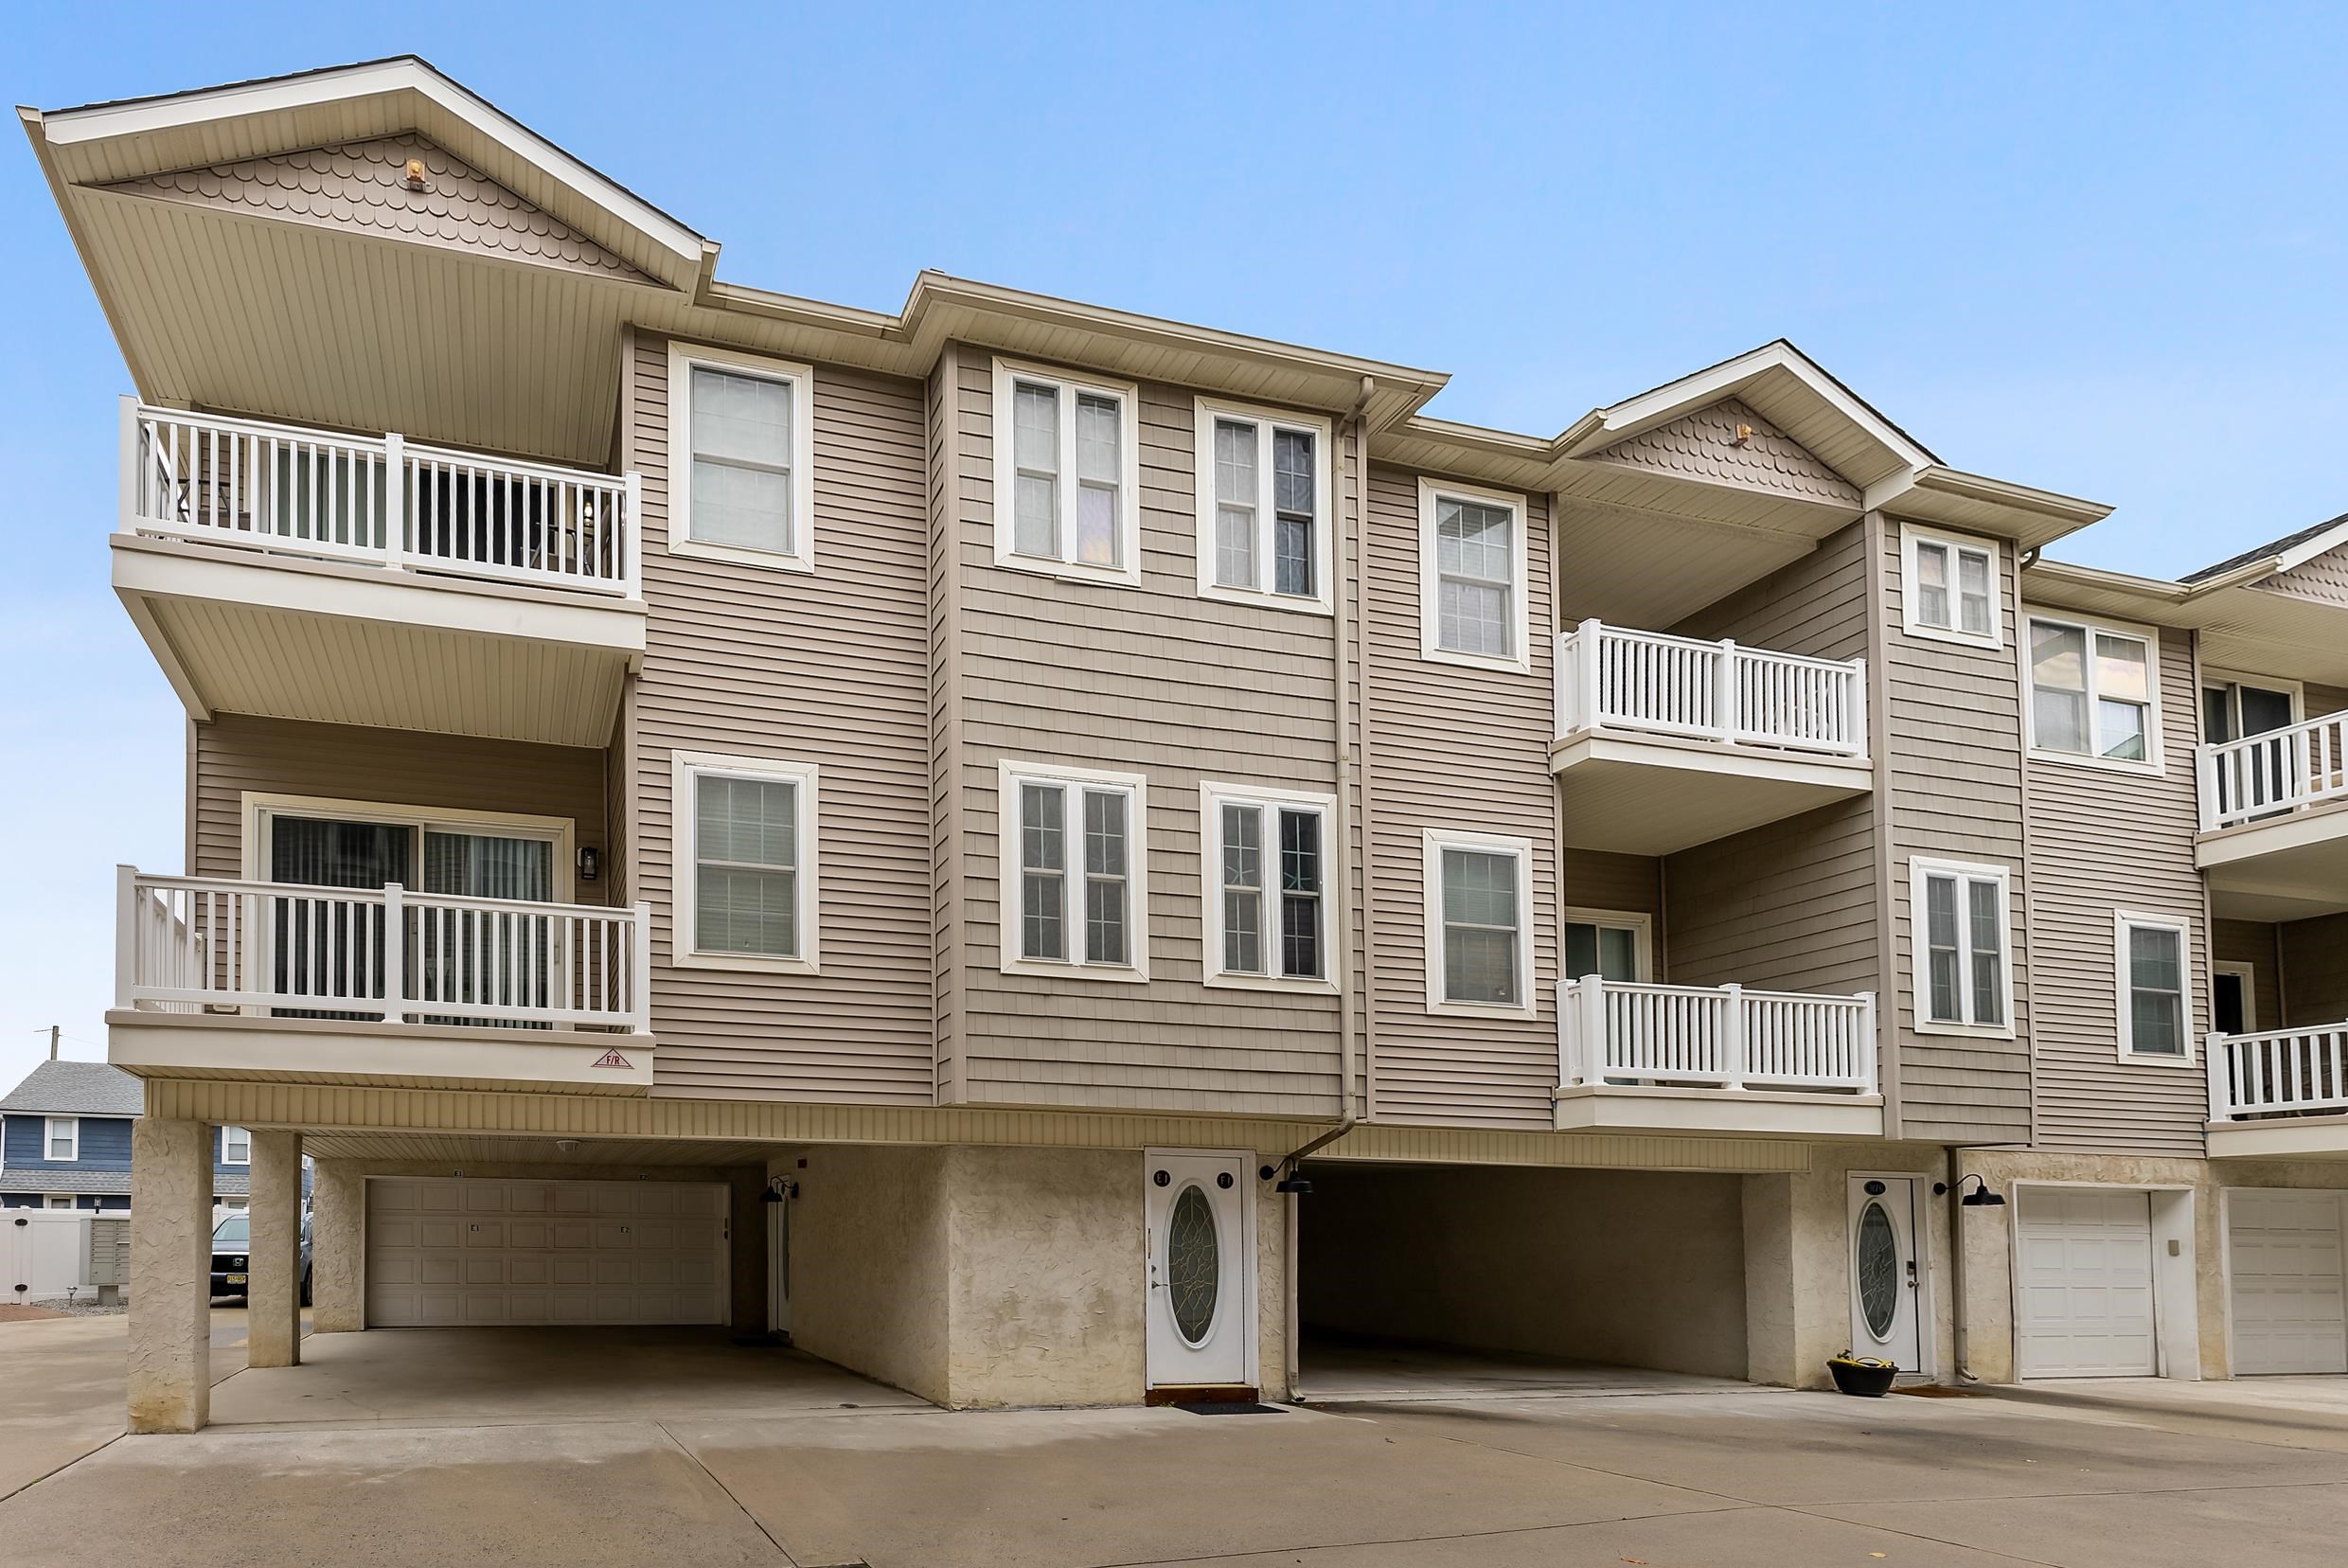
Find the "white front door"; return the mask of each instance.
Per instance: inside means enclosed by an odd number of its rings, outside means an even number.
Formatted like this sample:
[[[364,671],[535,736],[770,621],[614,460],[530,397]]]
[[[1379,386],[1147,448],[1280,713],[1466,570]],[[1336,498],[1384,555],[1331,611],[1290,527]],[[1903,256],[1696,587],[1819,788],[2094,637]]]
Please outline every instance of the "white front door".
[[[2151,1376],[2156,1370],[2150,1201],[2146,1191],[2087,1187],[2024,1187],[2018,1197],[2019,1372],[2021,1377]]]
[[[1150,1387],[1234,1387],[1254,1386],[1252,1347],[1255,1326],[1251,1212],[1253,1194],[1248,1154],[1147,1150],[1145,1154],[1147,1243],[1146,1377]]]
[[[1924,1370],[1921,1301],[1922,1271],[1917,1252],[1915,1181],[1902,1176],[1852,1176],[1848,1187],[1851,1302],[1851,1347],[1855,1355],[1891,1360],[1905,1374]]]
[[[2226,1194],[2233,1369],[2236,1374],[2334,1374],[2348,1372],[2348,1310],[2343,1299],[2342,1197],[2339,1192],[2237,1190]]]

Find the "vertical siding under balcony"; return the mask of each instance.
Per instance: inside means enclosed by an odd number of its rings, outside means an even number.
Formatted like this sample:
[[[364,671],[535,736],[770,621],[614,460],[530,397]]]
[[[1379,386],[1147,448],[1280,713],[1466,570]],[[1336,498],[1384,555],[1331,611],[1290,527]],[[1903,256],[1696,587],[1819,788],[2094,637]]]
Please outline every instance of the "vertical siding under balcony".
[[[635,895],[652,905],[654,1024],[660,1038],[654,1093],[748,1098],[821,1098],[857,1103],[928,1104],[933,1100],[926,501],[921,385],[857,370],[817,365],[813,382],[815,573],[772,570],[668,553],[667,344],[645,335],[633,344],[625,414],[626,466],[643,472],[645,594],[649,616],[646,663],[634,692]],[[822,973],[783,975],[675,967],[669,962],[672,902],[670,765],[675,749],[811,761],[820,764]]]

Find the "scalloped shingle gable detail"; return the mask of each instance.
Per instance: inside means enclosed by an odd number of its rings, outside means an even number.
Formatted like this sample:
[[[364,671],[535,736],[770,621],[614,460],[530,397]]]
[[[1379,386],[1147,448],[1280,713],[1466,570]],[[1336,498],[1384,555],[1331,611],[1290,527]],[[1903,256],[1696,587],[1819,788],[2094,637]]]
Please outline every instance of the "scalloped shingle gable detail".
[[[1682,477],[1857,508],[1862,503],[1860,490],[1736,398],[1730,398],[1593,454],[1591,461],[1674,473]],[[1751,426],[1751,436],[1740,445],[1737,439],[1739,426]]]
[[[631,281],[649,281],[644,274],[507,188],[472,169],[426,139],[411,134],[341,144],[117,182],[105,187],[112,191],[311,224],[384,239],[402,240]],[[405,168],[411,157],[423,162],[424,189],[410,189]]]

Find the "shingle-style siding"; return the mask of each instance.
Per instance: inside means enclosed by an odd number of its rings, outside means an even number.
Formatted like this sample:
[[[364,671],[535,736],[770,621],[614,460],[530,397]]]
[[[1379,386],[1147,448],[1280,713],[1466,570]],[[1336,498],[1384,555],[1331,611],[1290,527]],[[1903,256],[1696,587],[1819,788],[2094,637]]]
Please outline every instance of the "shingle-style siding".
[[[1548,756],[1554,735],[1552,566],[1549,497],[1526,496],[1531,673],[1428,661],[1421,652],[1418,473],[1372,465],[1366,557],[1369,595],[1366,623],[1368,743],[1376,889],[1370,918],[1379,1003],[1373,1089],[1378,1116],[1394,1121],[1503,1128],[1553,1126],[1552,1096],[1558,1081],[1556,1024],[1558,873],[1555,787]],[[1523,837],[1532,844],[1533,1016],[1485,1019],[1428,1013],[1423,834],[1432,828]]]
[[[2348,545],[2343,545],[2318,556],[2292,570],[2270,577],[2250,585],[2254,589],[2331,605],[2348,606]]]
[[[2348,1022],[2348,915],[2336,915],[2286,923],[2278,928],[2286,1018],[2281,1027]]]
[[[403,134],[122,181],[104,187],[111,191],[343,231],[355,236],[423,243],[600,276],[649,283],[645,275],[520,196],[476,171],[420,135]],[[423,189],[410,188],[405,169],[412,158],[424,165]]]
[[[1196,591],[1193,397],[1172,386],[1140,387],[1141,586],[1071,582],[994,562],[992,358],[983,350],[956,349],[955,426],[959,433],[956,552],[939,586],[957,610],[954,705],[961,744],[944,755],[959,780],[961,873],[955,1055],[944,1075],[963,1103],[1332,1116],[1338,1108],[1338,1000],[1332,993],[1214,989],[1202,985],[1200,784],[1202,779],[1333,792],[1335,775],[1334,638],[1330,617],[1201,598]],[[1147,775],[1148,985],[1001,972],[998,765],[1005,758],[1101,766]]]
[[[2065,1152],[2199,1155],[2207,1109],[2206,1077],[2197,1066],[2119,1060],[2117,912],[2179,918],[2189,923],[2188,972],[2195,976],[2191,1032],[2198,1040],[2209,1029],[2205,889],[2193,859],[2198,811],[2194,771],[2197,701],[2191,636],[2176,631],[2161,633],[2159,668],[2163,772],[2155,775],[2034,757],[2029,760],[2032,1035],[2037,1064],[2037,1145]]]
[[[2271,923],[2220,918],[2211,922],[2214,962],[2248,964],[2252,967],[2252,1014],[2257,1030],[2286,1026],[2286,1017],[2282,991],[2278,928]]]
[[[1882,989],[1878,913],[1881,895],[1876,839],[1877,797],[1867,794],[1676,853],[1663,861],[1669,932],[1669,978],[1674,984],[1747,986],[1845,994]],[[1678,634],[1709,639],[1732,638],[1752,648],[1844,661],[1867,655],[1872,582],[1865,525],[1855,523],[1822,542],[1818,549],[1671,628]]]
[[[436,734],[221,714],[211,722],[192,725],[190,874],[235,879],[245,875],[242,800],[245,792],[309,796],[437,810],[509,812],[571,819],[577,846],[607,852],[605,754],[600,751]],[[602,904],[609,896],[609,882],[577,882],[577,901]]]
[[[624,464],[642,473],[648,654],[634,694],[635,828],[632,883],[653,911],[655,1094],[929,1105],[933,1101],[926,497],[920,383],[829,366],[814,368],[814,573],[776,570],[669,552],[667,342],[644,336],[633,345]],[[821,974],[779,974],[673,966],[670,768],[677,749],[817,763]]]
[[[1887,987],[1903,1136],[1919,1141],[1973,1144],[2021,1143],[2031,1133],[2029,945],[2017,593],[2012,550],[1997,544],[2003,646],[1986,650],[1911,635],[1903,630],[1899,524],[1887,518],[1877,557],[1883,599],[1886,702],[1874,720],[1877,794],[1889,815],[1891,856],[1888,874],[1893,918],[1893,974]],[[2009,867],[2015,1039],[2004,1040],[1916,1032],[1915,970],[1910,915],[1912,862],[1917,856]]]
[[[1661,471],[1683,477],[1857,508],[1861,504],[1860,490],[1740,401],[1731,398],[1593,454],[1592,462]],[[1740,441],[1739,426],[1751,432]]]

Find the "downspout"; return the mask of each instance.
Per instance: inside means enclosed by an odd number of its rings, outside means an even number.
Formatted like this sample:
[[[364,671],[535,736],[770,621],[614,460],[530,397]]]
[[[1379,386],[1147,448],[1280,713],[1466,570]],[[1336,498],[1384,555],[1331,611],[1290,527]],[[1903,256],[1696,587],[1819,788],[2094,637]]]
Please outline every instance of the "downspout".
[[[1953,1145],[1946,1149],[1948,1225],[1949,1243],[1953,1376],[1951,1381],[1958,1385],[1972,1385],[1979,1381],[1969,1368],[1969,1337],[1966,1291],[1966,1241],[1963,1221],[1961,1150]]]
[[[1351,633],[1348,561],[1350,532],[1342,506],[1331,532],[1335,720],[1334,734],[1336,911],[1333,962],[1338,983],[1340,1021],[1340,1118],[1334,1127],[1281,1158],[1276,1167],[1278,1180],[1292,1176],[1302,1159],[1345,1135],[1358,1122],[1355,1098],[1357,994],[1352,981],[1354,897]],[[1299,1314],[1297,1194],[1286,1194],[1284,1362],[1288,1393],[1293,1398],[1297,1387]],[[1356,401],[1336,427],[1340,434],[1351,426],[1355,452],[1352,524],[1366,532],[1368,451],[1363,415],[1377,383],[1364,374]],[[1361,882],[1367,886],[1369,846],[1364,833]]]

